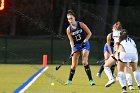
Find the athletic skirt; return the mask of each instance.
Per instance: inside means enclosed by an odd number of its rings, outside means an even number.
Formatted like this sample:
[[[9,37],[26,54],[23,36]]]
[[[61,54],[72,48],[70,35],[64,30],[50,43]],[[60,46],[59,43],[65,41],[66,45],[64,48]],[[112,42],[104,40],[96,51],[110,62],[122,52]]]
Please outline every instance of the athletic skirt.
[[[74,51],[76,51],[80,49],[81,50],[86,50],[90,51],[90,44],[88,40],[85,44],[85,46],[84,44],[81,48],[81,44],[74,44]]]
[[[107,52],[109,53],[107,42],[104,46],[104,53]],[[114,48],[115,47],[111,46],[110,45],[112,53],[114,53]]]
[[[120,60],[122,62],[138,62],[138,53],[131,53],[119,52],[118,56],[118,60]]]

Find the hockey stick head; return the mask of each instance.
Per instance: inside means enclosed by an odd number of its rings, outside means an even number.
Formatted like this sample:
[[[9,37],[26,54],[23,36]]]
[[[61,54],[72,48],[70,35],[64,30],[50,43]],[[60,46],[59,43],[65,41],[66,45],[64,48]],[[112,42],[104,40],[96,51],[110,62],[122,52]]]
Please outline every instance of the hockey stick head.
[[[59,70],[60,67],[66,63],[66,61],[64,61],[58,66],[56,66],[56,71]]]

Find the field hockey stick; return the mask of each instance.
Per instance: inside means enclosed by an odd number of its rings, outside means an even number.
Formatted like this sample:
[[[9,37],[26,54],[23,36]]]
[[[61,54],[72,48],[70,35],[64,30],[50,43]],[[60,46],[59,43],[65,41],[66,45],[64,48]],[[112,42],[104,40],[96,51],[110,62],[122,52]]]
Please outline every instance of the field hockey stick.
[[[100,64],[101,64],[106,60],[104,59],[100,60],[99,60],[95,63]]]
[[[83,48],[83,45],[86,43],[82,43],[80,46],[80,48],[72,53],[69,57],[68,60],[66,60],[62,62],[59,66],[56,66],[56,70],[60,70],[58,69],[63,65],[70,59],[72,58],[72,56]]]

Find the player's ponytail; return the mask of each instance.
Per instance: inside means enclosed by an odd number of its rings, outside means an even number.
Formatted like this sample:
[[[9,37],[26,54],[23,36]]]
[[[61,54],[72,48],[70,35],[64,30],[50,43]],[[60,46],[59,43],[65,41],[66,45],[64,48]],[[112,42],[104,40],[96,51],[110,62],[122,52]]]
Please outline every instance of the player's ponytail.
[[[122,29],[120,33],[120,36],[119,41],[121,42],[123,40],[127,39],[128,36],[127,31],[126,29]]]

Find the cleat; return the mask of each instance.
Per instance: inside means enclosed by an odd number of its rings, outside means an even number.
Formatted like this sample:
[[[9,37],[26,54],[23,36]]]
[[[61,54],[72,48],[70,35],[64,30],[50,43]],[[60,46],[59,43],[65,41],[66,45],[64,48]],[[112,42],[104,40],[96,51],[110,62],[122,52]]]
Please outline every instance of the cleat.
[[[122,93],[127,93],[126,88],[126,86],[122,87]]]
[[[101,77],[101,73],[97,73],[97,75],[96,76],[100,78]]]
[[[71,80],[67,80],[65,84],[66,85],[72,85],[72,81]]]
[[[90,84],[91,86],[95,85],[95,82],[92,80],[90,80]]]
[[[122,93],[127,93],[126,89],[122,89]]]
[[[130,85],[128,86],[129,90],[134,90],[134,89],[133,85]]]
[[[109,87],[116,82],[115,81],[113,78],[112,80],[110,80],[106,83],[105,87]]]

